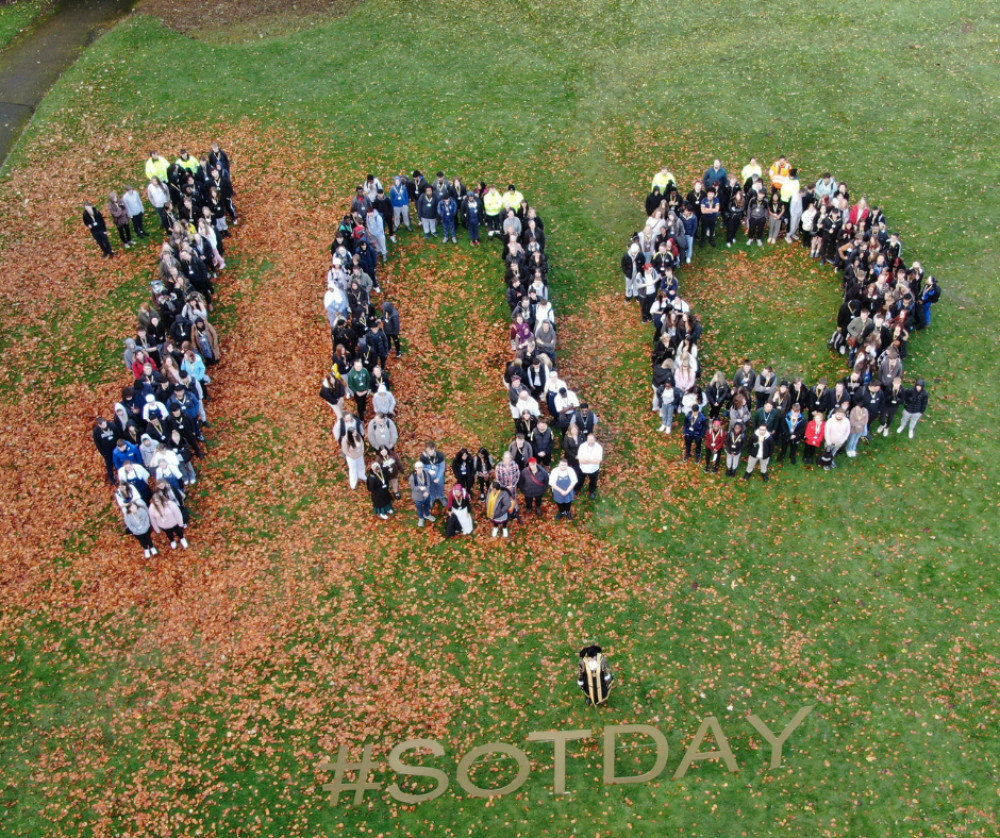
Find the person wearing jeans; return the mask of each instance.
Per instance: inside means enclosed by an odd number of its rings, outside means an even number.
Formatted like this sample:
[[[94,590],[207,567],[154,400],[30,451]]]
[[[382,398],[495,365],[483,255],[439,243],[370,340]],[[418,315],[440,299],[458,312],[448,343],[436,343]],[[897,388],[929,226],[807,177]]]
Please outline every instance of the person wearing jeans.
[[[903,412],[901,422],[896,433],[901,433],[909,426],[909,438],[913,438],[916,426],[926,410],[929,399],[924,378],[917,379],[915,388],[908,388],[905,393],[903,403]]]
[[[846,444],[846,457],[853,458],[857,456],[857,447],[862,437],[864,437],[868,422],[868,411],[863,405],[859,404],[852,408],[849,415],[850,431]]]
[[[431,514],[431,480],[425,469],[424,465],[419,459],[414,465],[414,470],[410,477],[411,496],[414,502],[418,516],[418,526],[423,527],[426,521],[434,522],[436,518]]]

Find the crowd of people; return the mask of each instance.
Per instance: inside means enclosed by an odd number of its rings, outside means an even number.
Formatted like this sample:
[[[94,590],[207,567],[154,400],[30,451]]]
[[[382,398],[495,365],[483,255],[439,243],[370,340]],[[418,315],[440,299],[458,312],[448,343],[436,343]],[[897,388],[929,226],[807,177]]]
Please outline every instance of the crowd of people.
[[[493,537],[509,537],[511,521],[525,522],[522,514],[543,515],[543,500],[551,493],[560,518],[572,519],[575,496],[585,485],[591,499],[596,497],[604,449],[594,435],[599,418],[558,375],[556,316],[549,297],[550,271],[543,220],[513,183],[503,191],[484,182],[468,185],[439,171],[430,182],[419,170],[395,176],[387,194],[381,180],[372,174],[357,189],[332,243],[324,304],[332,334],[333,362],[319,393],[335,414],[333,433],[347,462],[350,488],[366,483],[375,515],[384,520],[395,514],[395,501],[401,499],[400,480],[405,480],[421,527],[437,522],[436,512],[446,515],[445,534],[449,537],[472,533],[477,505],[491,525]],[[449,459],[428,441],[408,473],[398,449],[397,405],[387,365],[392,347],[400,358],[400,312],[385,298],[377,307],[372,296],[383,294],[378,277],[379,263],[389,259],[388,247],[404,229],[412,234],[411,208],[426,239],[457,243],[460,228],[472,246],[480,246],[484,229],[488,240],[500,242],[510,320],[509,336],[512,359],[501,373],[513,423],[512,440],[497,458],[484,446],[463,448],[450,459],[451,488],[448,484]],[[554,466],[556,447],[562,450]]]
[[[783,155],[765,172],[753,157],[737,177],[717,160],[684,196],[668,167],[656,173],[645,203],[646,223],[633,237],[621,261],[626,299],[638,301],[642,321],[653,325],[652,373],[653,411],[660,415],[660,431],[669,434],[678,413],[682,418],[685,460],[704,461],[705,471],[718,472],[724,460],[728,477],[736,476],[746,455],[745,478],[750,479],[756,469],[767,482],[772,458],[796,464],[801,452],[803,464],[835,469],[839,452],[856,458],[859,444],[878,434],[887,436],[898,414],[901,418],[896,432],[912,438],[930,400],[924,378],[906,387],[903,375],[911,332],[931,326],[932,305],[940,298],[940,286],[916,260],[907,266],[899,234],[890,231],[884,212],[861,196],[853,203],[847,186],[826,173],[817,182],[804,184],[796,170]],[[692,261],[696,245],[715,247],[720,220],[728,249],[738,244],[742,233],[747,247],[799,242],[813,258],[841,273],[844,295],[830,347],[845,356],[850,372],[831,386],[826,377],[809,386],[800,375],[781,377],[770,365],[757,369],[748,357],[729,378],[722,370],[703,377],[698,355],[703,326],[681,294],[678,272]]]
[[[122,514],[126,530],[139,542],[146,559],[159,553],[152,534],[164,534],[171,549],[188,548],[187,530],[190,519],[188,492],[198,479],[193,460],[205,457],[204,429],[208,428],[209,370],[221,360],[220,341],[211,321],[218,276],[225,266],[223,256],[230,223],[237,224],[228,156],[217,143],[197,161],[183,150],[174,166],[154,151],[145,165],[150,181],[147,191],[161,221],[164,238],[150,286],[150,300],[140,305],[134,334],[125,337],[123,359],[128,377],[111,419],[98,417],[93,428],[93,440],[104,461],[107,482],[115,487],[114,498]],[[131,247],[133,230],[138,238],[148,237],[144,224],[145,208],[137,190],[126,186],[120,208],[114,191],[109,198],[109,210],[116,223],[123,247]],[[90,227],[105,256],[110,255],[110,244]],[[101,218],[101,212],[88,203],[84,217]],[[152,197],[165,183],[171,198]],[[224,203],[219,204],[220,180],[227,184]]]

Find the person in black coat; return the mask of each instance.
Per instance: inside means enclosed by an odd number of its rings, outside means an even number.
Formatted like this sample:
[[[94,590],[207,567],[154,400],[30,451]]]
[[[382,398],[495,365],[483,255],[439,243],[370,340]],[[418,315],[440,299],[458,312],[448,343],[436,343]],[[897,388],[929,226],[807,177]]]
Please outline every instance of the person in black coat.
[[[113,457],[118,436],[112,423],[103,417],[99,417],[93,429],[93,438],[95,445],[105,462],[107,480],[112,485],[117,485],[117,472],[114,466]]]
[[[547,420],[544,416],[540,416],[535,427],[527,437],[532,447],[534,457],[542,467],[548,468],[551,464],[552,455],[554,448],[554,437]]]
[[[787,453],[790,453],[790,461],[792,465],[796,464],[799,445],[803,441],[807,424],[806,416],[801,410],[801,406],[797,401],[782,419],[779,425],[780,450],[777,462],[782,463]]]
[[[916,425],[920,421],[928,406],[929,398],[924,379],[918,378],[913,388],[909,388],[905,391],[903,401],[903,415],[896,433],[901,433],[909,426],[909,438],[913,438]]]
[[[111,258],[114,254],[108,234],[106,222],[101,212],[89,203],[84,203],[83,222],[101,249],[103,258]]]
[[[727,434],[725,442],[725,448],[727,456],[727,476],[734,477],[737,472],[742,454],[746,446],[747,439],[743,423],[735,422]]]
[[[522,469],[519,480],[521,490],[525,498],[525,508],[529,512],[534,508],[536,515],[540,516],[542,512],[542,500],[549,486],[549,472],[539,464],[538,459],[534,456],[528,459],[526,468]]]
[[[695,462],[701,462],[702,445],[708,426],[708,420],[701,412],[698,404],[694,404],[684,420],[685,460],[690,460],[692,445],[695,449]]]
[[[747,481],[751,478],[755,467],[759,464],[762,478],[764,482],[769,482],[768,465],[775,446],[774,435],[768,431],[766,426],[760,425],[750,437],[746,450],[748,455],[748,462],[744,477]]]
[[[877,416],[881,415],[885,403],[885,399],[880,382],[876,380],[872,380],[867,387],[860,393],[856,402],[867,410],[869,419],[866,428],[865,437],[867,440],[870,436],[871,424]]]

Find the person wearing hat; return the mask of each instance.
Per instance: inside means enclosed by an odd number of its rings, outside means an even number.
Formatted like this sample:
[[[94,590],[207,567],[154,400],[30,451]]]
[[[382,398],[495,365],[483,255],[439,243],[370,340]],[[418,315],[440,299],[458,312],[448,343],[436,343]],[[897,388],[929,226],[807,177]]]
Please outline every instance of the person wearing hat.
[[[906,389],[903,400],[903,410],[901,422],[896,433],[901,433],[909,426],[908,436],[912,439],[917,424],[921,419],[927,408],[929,400],[929,395],[926,389],[925,379],[918,378],[914,387]]]
[[[690,460],[693,446],[695,451],[695,463],[700,462],[701,458],[703,440],[707,432],[708,422],[698,403],[694,403],[684,418],[683,430],[685,447],[684,461]]]
[[[601,705],[607,701],[613,685],[614,677],[610,669],[607,659],[599,645],[591,645],[582,649],[579,654],[579,666],[577,683],[584,693],[587,706]]]
[[[422,461],[418,460],[414,464],[413,471],[410,476],[409,480],[411,491],[411,496],[414,502],[418,516],[418,526],[422,528],[427,520],[432,523],[437,520],[431,513],[431,496],[432,482]]]
[[[747,449],[748,457],[747,467],[744,476],[746,480],[750,479],[755,468],[759,465],[762,478],[764,482],[769,482],[768,466],[774,447],[774,436],[765,425],[760,425],[750,438]]]
[[[542,512],[542,500],[549,486],[550,473],[540,465],[537,457],[530,457],[527,462],[527,466],[520,473],[520,487],[525,499],[525,510],[530,513],[534,509],[536,515],[540,516]]]
[[[722,452],[725,446],[726,438],[726,433],[723,427],[721,418],[714,418],[705,436],[705,444],[707,451],[704,468],[706,473],[710,471],[718,473],[722,458]]]

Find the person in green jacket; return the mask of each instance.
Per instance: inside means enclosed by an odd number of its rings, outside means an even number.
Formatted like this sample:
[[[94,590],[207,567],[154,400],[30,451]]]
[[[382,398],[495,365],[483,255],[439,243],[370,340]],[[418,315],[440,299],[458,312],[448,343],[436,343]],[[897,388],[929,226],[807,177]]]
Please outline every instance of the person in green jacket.
[[[348,387],[356,402],[358,416],[363,422],[366,412],[367,402],[371,387],[371,376],[368,370],[363,366],[361,358],[357,358],[347,377]]]

